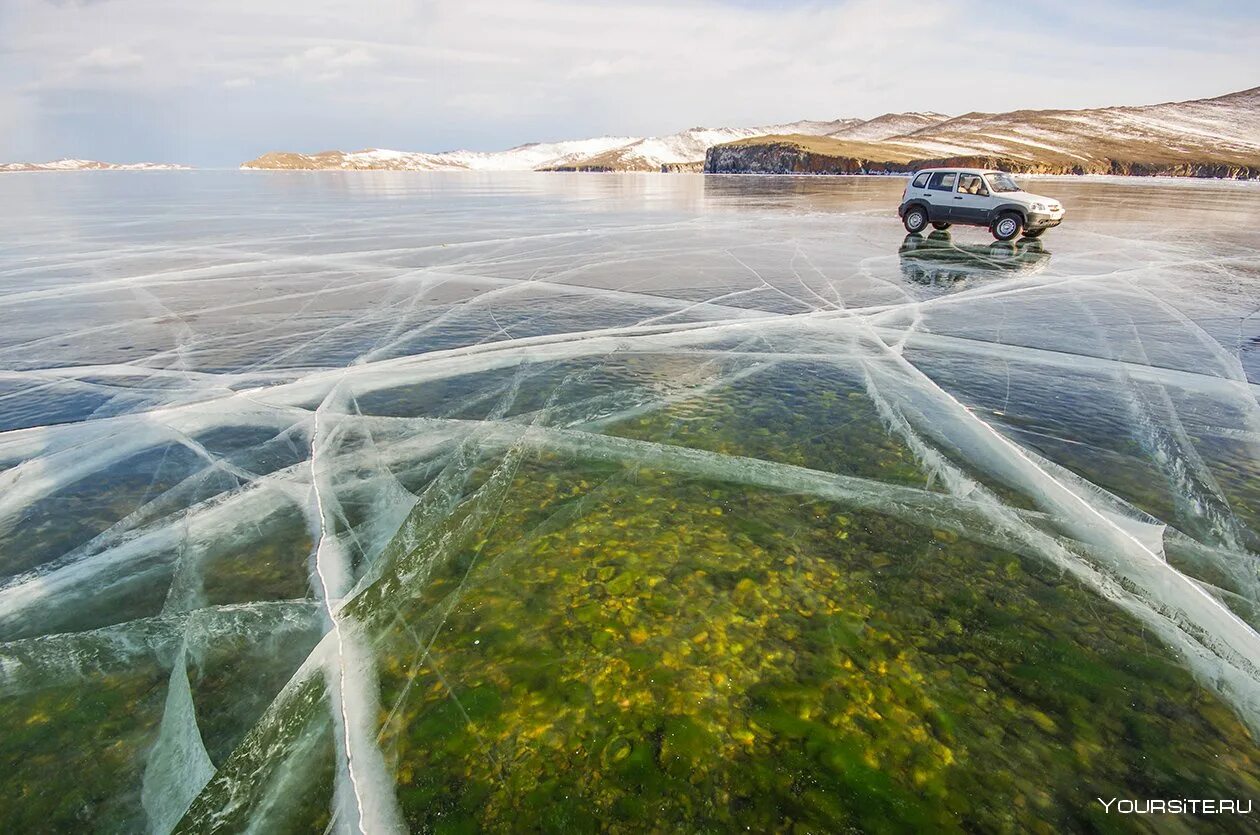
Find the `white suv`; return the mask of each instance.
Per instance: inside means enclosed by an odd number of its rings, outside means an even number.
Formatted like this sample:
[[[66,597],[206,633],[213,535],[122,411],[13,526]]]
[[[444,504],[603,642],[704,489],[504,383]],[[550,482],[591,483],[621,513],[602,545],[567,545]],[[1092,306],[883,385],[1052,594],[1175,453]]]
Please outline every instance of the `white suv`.
[[[1059,201],[1023,191],[1007,173],[983,169],[941,168],[921,170],[907,183],[898,212],[907,231],[913,234],[920,232],[930,224],[937,229],[946,229],[954,223],[987,227],[998,241],[1009,241],[1021,236],[1035,238],[1062,222],[1064,211]]]

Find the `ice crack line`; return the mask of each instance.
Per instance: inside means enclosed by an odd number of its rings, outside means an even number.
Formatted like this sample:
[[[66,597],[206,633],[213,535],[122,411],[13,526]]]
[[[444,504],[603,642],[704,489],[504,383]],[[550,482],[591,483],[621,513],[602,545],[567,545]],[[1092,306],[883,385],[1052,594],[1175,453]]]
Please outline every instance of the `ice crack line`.
[[[1260,635],[1194,580],[1170,565],[1163,555],[1130,533],[1063,479],[1055,477],[1049,466],[1010,440],[871,332],[879,356],[866,363],[868,375],[880,373],[882,364],[892,365],[882,372],[893,386],[909,387],[896,398],[932,417],[933,432],[950,440],[951,446],[1000,478],[1018,485],[1080,540],[1098,547],[1116,572],[1141,587],[1150,616],[1172,617],[1184,648],[1197,651],[1193,643],[1214,656],[1215,670],[1196,669],[1208,685],[1232,701],[1252,728],[1260,730]]]
[[[350,650],[339,608],[347,578],[343,576],[339,582],[329,577],[329,571],[339,569],[334,563],[336,547],[330,533],[330,512],[324,500],[319,481],[319,452],[321,441],[321,412],[336,389],[314,411],[310,460],[311,482],[319,518],[319,527],[315,558],[315,573],[320,584],[326,612],[336,643],[335,669],[326,671],[336,678],[336,691],[333,695],[340,718],[347,776],[355,804],[355,827],[363,835],[368,835],[369,829],[366,817],[373,816],[373,832],[400,831],[396,814],[390,814],[391,805],[383,798],[367,798],[356,760],[352,729],[356,724],[351,705],[365,703],[365,693],[354,694],[358,697],[352,700],[346,671]],[[370,721],[373,712],[369,710],[359,721]],[[344,575],[346,570],[343,564],[338,572]],[[365,690],[371,684],[360,681]]]

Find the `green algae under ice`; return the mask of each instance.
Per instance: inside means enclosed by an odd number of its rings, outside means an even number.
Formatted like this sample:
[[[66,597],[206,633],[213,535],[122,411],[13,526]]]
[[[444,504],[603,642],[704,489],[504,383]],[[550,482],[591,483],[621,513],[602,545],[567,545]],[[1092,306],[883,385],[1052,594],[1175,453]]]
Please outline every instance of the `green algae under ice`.
[[[179,291],[153,286],[200,331],[179,345],[180,366],[160,362],[152,317],[111,328],[87,305],[74,308],[96,335],[85,344],[40,342],[40,306],[89,290],[51,283],[0,312],[0,330],[57,354],[31,364],[8,342],[0,440],[0,829],[18,832],[999,832],[1248,831],[1247,816],[1118,816],[1097,798],[1260,798],[1259,478],[1252,354],[1228,355],[1198,305],[1239,304],[1227,276],[1260,277],[1255,241],[1216,231],[1210,270],[1185,255],[1210,244],[1183,236],[1099,254],[1069,229],[1012,269],[938,235],[929,247],[903,241],[868,211],[867,184],[838,185],[842,199],[771,185],[705,181],[699,211],[682,176],[647,218],[630,178],[599,180],[593,206],[548,192],[563,179],[515,179],[513,189],[453,187],[438,200],[409,180],[334,198],[293,183],[306,204],[268,192],[270,180],[230,181],[242,200],[288,200],[314,236],[300,245],[277,233],[256,265],[193,247]],[[145,277],[159,256],[120,227],[121,269]],[[276,293],[224,314],[220,296],[266,282]],[[1136,292],[1116,267],[1132,260],[1165,278]],[[353,213],[380,241],[339,241],[341,213]],[[153,231],[229,241],[239,228]],[[1080,185],[1074,205],[1126,197]],[[1088,336],[1059,324],[1068,307],[1092,324]],[[1195,197],[1210,214],[1217,192],[1205,187]],[[949,282],[914,278],[946,269]]]

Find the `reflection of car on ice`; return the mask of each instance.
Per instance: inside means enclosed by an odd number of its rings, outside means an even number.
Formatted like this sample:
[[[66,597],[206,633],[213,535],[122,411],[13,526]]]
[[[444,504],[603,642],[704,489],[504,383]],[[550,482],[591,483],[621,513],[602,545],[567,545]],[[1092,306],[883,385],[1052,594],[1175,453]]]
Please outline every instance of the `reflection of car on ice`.
[[[1007,242],[995,242],[987,245],[961,244],[954,242],[948,232],[936,231],[925,237],[915,234],[907,235],[899,250],[902,273],[907,280],[920,284],[950,288],[970,278],[1001,275],[1007,276],[1030,275],[1040,271],[1048,264],[1050,255],[1039,240],[1022,240],[1017,243]]]
[[[1062,222],[1064,211],[1058,200],[1026,192],[1005,172],[982,169],[926,169],[916,173],[906,185],[898,212],[908,233],[919,233],[930,224],[940,231],[956,224],[988,227],[996,240],[1009,241],[1021,236],[1035,238]]]

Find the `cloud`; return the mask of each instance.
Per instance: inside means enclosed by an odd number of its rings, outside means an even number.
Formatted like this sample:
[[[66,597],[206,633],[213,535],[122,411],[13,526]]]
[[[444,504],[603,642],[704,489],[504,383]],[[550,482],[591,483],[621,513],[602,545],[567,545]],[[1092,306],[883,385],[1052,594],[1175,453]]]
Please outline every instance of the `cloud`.
[[[348,71],[373,65],[378,61],[367,49],[360,47],[341,47],[334,45],[319,45],[284,57],[280,65],[289,72],[305,74],[317,80],[328,80],[339,78]]]
[[[76,67],[82,70],[90,70],[111,72],[136,68],[143,64],[144,60],[140,55],[126,47],[106,47],[96,48],[78,58],[74,63]]]

